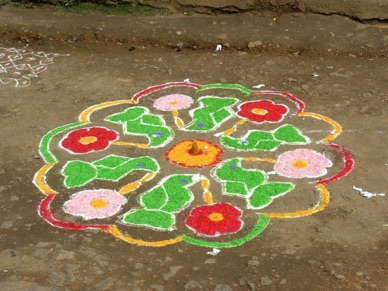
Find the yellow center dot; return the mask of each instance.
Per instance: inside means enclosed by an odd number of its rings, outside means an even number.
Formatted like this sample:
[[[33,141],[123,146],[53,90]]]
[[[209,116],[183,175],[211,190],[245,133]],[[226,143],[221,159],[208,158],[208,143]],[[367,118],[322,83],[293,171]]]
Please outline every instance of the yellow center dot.
[[[185,140],[178,143],[165,154],[166,159],[172,162],[180,165],[184,167],[201,167],[212,166],[220,161],[219,157],[222,155],[223,151],[220,147],[207,141],[203,140]]]
[[[176,101],[171,101],[170,100],[169,105],[176,105],[179,103]]]
[[[258,108],[256,108],[252,110],[253,113],[257,115],[264,115],[268,113],[268,111],[264,109]]]
[[[101,199],[94,199],[96,200],[92,200],[90,203],[91,206],[95,208],[102,208],[106,207],[108,203],[105,201]]]
[[[224,218],[223,214],[221,213],[213,213],[208,216],[211,221],[218,222],[223,220]]]
[[[295,161],[292,165],[294,166],[292,167],[299,168],[305,168],[309,165],[308,162],[307,162],[303,160],[299,160]]]
[[[79,141],[81,144],[85,144],[86,145],[94,142],[97,141],[97,138],[93,136],[86,136],[88,137],[84,137],[79,140]]]

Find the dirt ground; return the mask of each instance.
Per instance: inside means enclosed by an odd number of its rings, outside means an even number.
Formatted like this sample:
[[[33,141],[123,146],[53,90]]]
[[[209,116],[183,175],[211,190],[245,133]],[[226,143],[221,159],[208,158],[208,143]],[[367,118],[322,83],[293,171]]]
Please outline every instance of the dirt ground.
[[[387,290],[388,255],[387,224],[387,196],[363,197],[353,186],[375,193],[386,193],[388,156],[387,148],[388,53],[386,43],[388,32],[386,25],[374,26],[361,25],[338,17],[317,18],[284,16],[277,34],[265,34],[262,48],[260,43],[248,45],[247,39],[258,40],[261,36],[241,22],[238,15],[223,16],[222,21],[233,23],[228,34],[223,36],[221,21],[213,16],[201,16],[202,23],[218,21],[220,31],[203,32],[204,27],[196,17],[176,15],[132,19],[133,23],[141,23],[143,28],[136,36],[115,38],[126,29],[136,35],[131,29],[117,26],[104,31],[104,37],[84,38],[100,16],[76,16],[71,26],[54,26],[69,21],[69,16],[55,14],[49,10],[42,12],[56,19],[36,19],[36,11],[1,8],[0,13],[8,13],[9,17],[1,27],[0,47],[61,54],[26,87],[16,87],[14,82],[0,85],[1,146],[0,165],[0,290],[302,290]],[[273,219],[262,234],[241,246],[223,249],[216,255],[207,254],[213,249],[189,244],[183,242],[159,248],[132,245],[107,234],[93,230],[73,231],[53,227],[38,216],[37,209],[43,196],[32,182],[34,175],[45,163],[39,153],[40,140],[50,129],[77,121],[78,115],[88,107],[104,102],[125,99],[150,86],[170,82],[181,82],[187,78],[200,85],[219,83],[240,84],[248,88],[265,83],[264,89],[290,92],[305,102],[307,112],[315,112],[333,119],[343,127],[343,133],[334,141],[348,149],[355,161],[355,167],[349,175],[326,186],[331,194],[330,203],[325,210],[306,217],[287,219]],[[296,25],[312,28],[290,35],[294,44],[277,42],[283,31]],[[310,129],[313,137],[321,137],[329,128],[314,120]],[[336,37],[330,45],[323,39],[315,41],[314,35],[318,30],[324,35],[342,33],[344,37]],[[206,38],[213,33],[214,39],[223,38],[223,49],[216,52]],[[182,46],[174,39],[189,30],[205,34],[202,40],[190,34],[186,35]],[[163,175],[181,171],[160,158]],[[255,20],[270,24],[275,21],[273,15],[255,15]],[[340,23],[348,24],[328,31],[323,23]],[[155,26],[154,23],[167,23],[180,21],[180,27]],[[276,207],[286,212],[288,204],[279,198]],[[296,202],[315,204],[303,195]],[[153,36],[147,40],[143,37],[147,31]],[[152,232],[146,232],[146,238],[153,240]],[[172,35],[170,40],[163,39],[164,33]],[[36,32],[47,37],[31,37]],[[118,41],[103,41],[106,36]],[[152,102],[146,101],[145,105],[152,109]],[[134,196],[130,203],[136,203]]]

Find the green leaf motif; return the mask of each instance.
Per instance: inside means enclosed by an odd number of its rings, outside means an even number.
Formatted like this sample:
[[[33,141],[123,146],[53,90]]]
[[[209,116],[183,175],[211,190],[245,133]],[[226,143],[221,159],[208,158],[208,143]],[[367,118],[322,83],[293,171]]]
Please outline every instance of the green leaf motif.
[[[221,183],[224,189],[225,194],[230,195],[247,195],[256,187],[261,184],[265,182],[266,176],[263,172],[256,170],[250,170],[244,169],[241,165],[242,158],[233,158],[235,159],[228,160],[219,166],[212,172],[212,176]]]
[[[296,143],[305,144],[309,142],[309,140],[307,137],[303,136],[301,132],[296,128],[292,125],[286,124],[277,129],[274,133],[274,137],[278,140],[287,143],[291,144]]]
[[[138,135],[147,137],[149,140],[149,147],[155,148],[165,146],[173,137],[173,131],[166,125],[164,120],[161,116],[157,115],[150,114],[149,109],[145,107],[138,106],[132,107],[122,112],[108,116],[105,120],[110,122],[122,124],[125,133],[129,135]]]
[[[71,161],[66,164],[63,168],[62,173],[65,177],[64,183],[67,188],[72,188],[87,184],[92,181],[97,177],[97,169],[91,164],[86,162],[80,161]]]
[[[221,136],[220,140],[222,144],[226,147],[237,150],[252,151],[258,151],[262,150],[271,151],[276,150],[280,145],[285,144],[307,144],[311,141],[305,136],[296,128],[292,125],[286,124],[272,131],[251,130],[246,134],[242,137],[236,138],[229,136]]]
[[[220,83],[216,83],[214,84],[210,84],[202,86],[201,88],[196,91],[196,92],[200,92],[211,89],[232,89],[241,91],[243,93],[248,96],[253,92],[252,90],[245,87],[241,85],[237,84],[228,84]]]
[[[121,219],[123,223],[154,228],[165,230],[172,230],[175,223],[175,216],[170,213],[157,210],[137,209],[139,210],[130,211],[123,215]]]
[[[248,208],[259,209],[267,206],[272,203],[273,199],[286,194],[292,190],[295,186],[293,183],[283,182],[267,182],[267,175],[263,172],[257,169],[245,169],[241,166],[242,158],[234,158],[224,162],[212,171],[213,178],[221,183],[223,187],[223,194],[228,195],[238,195],[243,197],[247,200]]]
[[[61,172],[65,177],[64,183],[66,188],[73,188],[83,186],[96,179],[111,181],[117,181],[128,175],[134,171],[142,171],[155,172],[159,170],[159,166],[156,160],[150,157],[145,156],[145,157],[132,158],[114,155],[111,155],[91,163],[76,160],[66,163]]]
[[[189,131],[199,131],[204,132],[211,131],[217,128],[233,116],[233,112],[231,107],[238,102],[238,99],[225,97],[226,98],[207,96],[198,99],[199,104],[200,102],[200,107],[194,109],[189,112],[193,116],[193,120],[185,129]]]
[[[48,132],[41,140],[39,148],[40,153],[46,162],[47,163],[57,162],[57,158],[50,152],[51,143],[54,137],[66,131],[66,130],[73,129],[75,128],[83,125],[83,122],[79,121],[73,123],[60,126]]]
[[[296,186],[292,183],[284,182],[271,182],[273,183],[268,183],[261,185],[254,189],[252,194],[248,200],[248,208],[260,209],[265,207],[272,203],[273,199],[286,194],[292,190]]]
[[[157,171],[159,168],[157,161],[149,157],[127,158],[125,162],[121,159],[126,157],[115,156],[113,155],[97,161],[93,163],[98,169],[98,174],[97,178],[103,180],[117,181],[129,174],[133,171],[138,170],[153,172]],[[113,162],[115,161],[119,162],[116,164]]]
[[[111,169],[114,168],[119,167],[119,166],[124,164],[130,160],[130,158],[122,156],[113,155],[109,155],[109,156],[103,158],[92,163],[96,166],[98,166]]]
[[[151,189],[140,197],[140,203],[144,208],[149,209],[160,210],[171,213],[181,210],[187,206],[194,199],[194,195],[188,188],[194,184],[199,181],[198,175],[172,175],[162,180],[160,184]]]
[[[194,199],[194,195],[188,188],[198,182],[200,177],[199,175],[186,174],[184,175],[172,175],[165,178],[156,186],[140,196],[140,205],[144,208],[140,209],[131,210],[122,216],[122,222],[134,225],[141,225],[146,227],[155,228],[166,230],[172,230],[175,225],[175,216],[174,214],[186,208]]]
[[[160,209],[167,202],[168,198],[168,197],[164,188],[162,187],[157,187],[150,190],[144,194],[141,198],[141,205],[148,209]]]

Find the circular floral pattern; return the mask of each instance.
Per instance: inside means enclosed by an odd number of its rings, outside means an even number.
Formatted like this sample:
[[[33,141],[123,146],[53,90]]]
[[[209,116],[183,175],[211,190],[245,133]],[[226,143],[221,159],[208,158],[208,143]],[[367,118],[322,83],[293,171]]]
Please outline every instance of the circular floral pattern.
[[[172,95],[167,95],[163,97],[158,98],[154,103],[154,107],[159,110],[164,111],[168,111],[185,109],[190,107],[193,104],[194,100],[189,96],[181,94],[170,94]]]
[[[257,101],[246,102],[240,105],[237,114],[242,117],[249,119],[251,121],[258,123],[263,123],[268,122],[275,123],[281,121],[288,112],[289,108],[282,104],[276,104],[270,100],[261,100]]]
[[[44,136],[40,144],[40,152],[46,163],[35,175],[34,183],[46,196],[39,205],[39,215],[52,225],[71,230],[98,229],[109,233],[129,243],[145,246],[162,246],[177,243],[182,241],[199,246],[218,248],[239,246],[256,237],[268,226],[270,219],[307,216],[322,210],[329,204],[329,194],[326,185],[343,177],[352,170],[354,162],[349,152],[332,142],[342,131],[341,126],[329,118],[316,113],[304,112],[305,104],[290,93],[277,91],[253,91],[243,86],[234,84],[212,84],[203,86],[188,82],[175,82],[149,87],[135,94],[132,99],[111,101],[90,107],[81,113],[77,122],[64,125],[53,129]],[[304,194],[297,185],[307,183],[297,178],[317,178],[321,179],[309,183],[319,194],[319,200],[312,209],[306,204],[302,209],[291,212],[266,212],[265,208],[291,192],[298,196],[297,203],[304,203]],[[61,211],[51,210],[59,204],[51,203],[61,194],[49,186],[47,177],[55,165],[65,188],[79,191],[65,202],[62,208],[64,212],[87,220],[110,218],[108,223],[86,223],[77,219],[68,221]],[[293,121],[299,118],[305,120],[314,118],[332,126],[334,130],[320,140],[293,125]],[[342,158],[343,166],[339,172],[327,177],[327,168],[332,167],[332,162],[321,153],[307,148],[312,142],[331,151],[336,151]],[[170,232],[170,238],[159,240],[151,239],[154,231]],[[150,94],[156,98],[151,108],[138,104]],[[115,189],[90,190],[92,186],[106,184]],[[234,95],[236,91],[249,97],[250,101],[242,101]],[[77,154],[77,159],[71,156],[56,153],[64,150]],[[137,195],[137,201],[128,201],[123,195]],[[95,123],[111,126],[116,130],[90,125]],[[248,213],[258,218],[254,221],[243,219]],[[51,145],[61,136],[60,147],[56,148]],[[131,232],[131,227],[142,227],[144,231]],[[288,115],[290,105],[296,107],[293,114]],[[259,125],[267,122],[275,124],[270,127]],[[148,182],[153,179],[157,181],[150,188]],[[222,89],[222,95],[216,96],[217,89]],[[86,154],[95,151],[101,151],[95,155]],[[131,237],[130,233],[135,233],[141,237]],[[186,94],[180,94],[182,86]],[[267,154],[274,150],[279,154]],[[166,95],[164,89],[173,94]],[[229,90],[226,98],[224,90]],[[193,107],[185,113],[181,111]],[[98,110],[98,115],[91,117]],[[280,202],[285,207],[290,205]]]
[[[322,154],[312,150],[308,149],[296,149],[298,150],[288,151],[283,153],[279,156],[276,164],[274,169],[279,175],[290,178],[314,178],[322,176],[327,173],[327,168],[332,166],[332,162]]]
[[[127,199],[123,196],[112,190],[106,189],[101,189],[99,190],[87,190],[81,191],[73,195],[70,200],[66,201],[63,208],[66,213],[71,214],[76,216],[80,216],[87,220],[94,219],[101,219],[109,217],[117,213],[121,208],[121,206],[127,202]]]
[[[91,128],[86,128],[75,130],[71,132],[60,142],[61,146],[73,153],[78,154],[82,154],[91,152],[104,150],[109,147],[111,142],[117,140],[119,136],[117,132],[103,127],[93,127]]]
[[[216,236],[233,233],[238,231],[243,227],[243,222],[241,221],[242,211],[238,208],[228,203],[219,203],[217,204],[209,205],[205,205],[194,208],[190,213],[185,222],[187,226],[195,231],[200,234],[208,236]]]

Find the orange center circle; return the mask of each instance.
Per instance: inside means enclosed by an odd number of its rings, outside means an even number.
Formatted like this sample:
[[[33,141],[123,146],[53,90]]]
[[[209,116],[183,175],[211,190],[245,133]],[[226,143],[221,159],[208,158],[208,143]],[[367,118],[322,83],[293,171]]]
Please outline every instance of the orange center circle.
[[[258,108],[256,108],[252,110],[253,113],[257,115],[264,115],[268,113],[268,111],[264,109]]]
[[[169,105],[176,105],[179,103],[176,101],[171,101],[170,100]]]
[[[92,207],[97,208],[102,208],[106,207],[108,203],[105,201],[101,199],[95,199],[91,201],[90,204]]]
[[[295,161],[292,165],[293,167],[298,168],[305,168],[309,165],[308,162],[307,162],[303,160],[299,160]]]
[[[178,164],[184,167],[203,167],[210,166],[216,164],[220,161],[220,156],[222,155],[223,151],[219,146],[215,144],[205,140],[185,140],[176,144],[176,145],[166,152],[165,156],[167,160],[171,161],[173,163]],[[196,145],[193,151],[193,146],[194,142]]]
[[[97,138],[93,136],[86,136],[88,137],[84,137],[79,140],[80,143],[86,145],[94,142],[97,141]]]
[[[218,213],[217,212],[213,213],[208,216],[211,221],[218,222],[223,220],[224,219],[224,215],[222,213]]]

